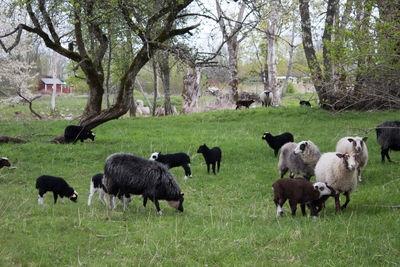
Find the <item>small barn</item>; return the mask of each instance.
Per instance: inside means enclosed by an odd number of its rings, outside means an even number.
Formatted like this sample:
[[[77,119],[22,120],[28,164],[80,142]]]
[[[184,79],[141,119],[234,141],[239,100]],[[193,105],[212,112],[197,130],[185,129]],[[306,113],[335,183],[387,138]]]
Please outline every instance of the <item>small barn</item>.
[[[39,84],[38,91],[43,94],[52,94],[54,79],[52,78],[41,78],[39,82]],[[72,92],[72,87],[74,86],[67,86],[65,82],[57,78],[56,81],[56,94],[71,94]]]

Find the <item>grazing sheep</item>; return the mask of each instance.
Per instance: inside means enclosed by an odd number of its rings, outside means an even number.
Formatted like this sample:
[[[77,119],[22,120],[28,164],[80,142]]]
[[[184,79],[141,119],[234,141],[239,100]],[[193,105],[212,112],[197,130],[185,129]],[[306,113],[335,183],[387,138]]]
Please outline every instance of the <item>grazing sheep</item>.
[[[272,92],[270,91],[264,91],[260,94],[260,98],[262,105],[263,106],[267,106],[265,107],[271,106],[272,102]]]
[[[107,192],[103,183],[103,180],[104,176],[101,172],[97,174],[93,175],[91,180],[90,187],[90,192],[88,200],[88,206],[90,206],[92,197],[93,197],[96,192],[99,191],[99,197],[102,203],[106,206],[107,206],[107,204],[105,198],[105,193]],[[130,202],[131,200],[130,194],[128,194],[124,196],[124,197],[127,202]],[[115,200],[111,201],[111,202],[115,204]],[[123,202],[122,198],[121,200],[120,198],[121,203]]]
[[[392,162],[389,156],[389,150],[393,150],[398,151],[400,150],[400,121],[385,121],[377,126],[376,129],[377,139],[378,143],[381,147],[381,156],[382,162],[385,162],[385,155],[388,161],[388,162]]]
[[[302,214],[304,216],[306,215],[305,208],[306,203],[310,210],[311,216],[316,216],[321,209],[318,211],[316,205],[312,202],[319,200],[323,196],[328,196],[332,194],[332,191],[328,188],[327,184],[319,182],[313,184],[309,181],[303,178],[299,178],[293,179],[284,178],[276,181],[272,186],[274,193],[274,202],[277,208],[277,216],[281,216],[283,212],[282,207],[288,198],[293,217],[295,215],[298,203],[300,203]]]
[[[293,142],[294,140],[292,133],[286,132],[280,135],[274,136],[273,136],[268,132],[264,132],[262,139],[266,141],[270,147],[274,150],[274,154],[276,158],[278,153],[278,152],[281,147],[285,144],[289,142]]]
[[[368,157],[368,151],[367,146],[365,142],[367,141],[368,137],[342,137],[338,142],[336,146],[336,152],[344,153],[348,152],[347,153],[351,152],[358,153],[360,156],[359,160],[360,160],[357,170],[357,173],[358,179],[360,183],[362,182],[361,175],[361,169],[365,167],[367,165]]]
[[[82,142],[86,139],[90,138],[93,142],[94,141],[95,135],[91,130],[88,130],[81,126],[74,125],[70,125],[65,128],[64,136],[65,140],[65,143],[69,143],[73,142],[74,144],[79,140]]]
[[[182,153],[168,154],[161,154],[161,152],[153,152],[149,159],[157,161],[162,163],[166,165],[168,169],[170,169],[176,167],[182,166],[185,171],[185,175],[184,179],[187,180],[187,176],[192,177],[190,166],[190,158],[187,154],[180,152]]]
[[[55,205],[58,197],[59,195],[63,204],[64,202],[63,197],[68,197],[72,202],[77,202],[78,194],[73,188],[68,185],[68,184],[63,178],[46,175],[41,175],[36,181],[36,187],[39,191],[38,198],[38,203],[39,205],[43,204],[43,195],[49,191],[53,192],[54,200]]]
[[[336,212],[346,207],[350,200],[349,194],[356,188],[357,184],[356,170],[357,170],[360,155],[354,152],[346,153],[329,152],[322,154],[315,168],[315,173],[317,182],[323,182],[327,184],[333,188],[336,192],[335,198]],[[340,200],[339,196],[342,192],[346,197],[346,201],[344,205],[340,208]]]
[[[309,101],[301,100],[299,103],[300,106],[306,106],[311,107],[311,105]]]
[[[244,107],[249,108],[250,105],[256,101],[252,100],[239,100],[237,101],[236,102],[236,110],[243,106]]]
[[[210,167],[210,163],[212,166],[212,170],[215,176],[216,173],[215,170],[215,165],[217,161],[217,170],[219,173],[221,159],[222,155],[221,149],[218,147],[214,147],[211,149],[209,149],[206,145],[205,143],[198,148],[197,153],[202,153],[204,158],[206,162],[207,167],[207,171],[209,174]]]
[[[162,215],[158,200],[166,200],[170,206],[175,208],[182,212],[184,211],[182,204],[184,200],[184,195],[181,191],[180,187],[164,164],[146,159],[127,153],[116,153],[109,156],[106,160],[104,171],[104,184],[109,195],[119,197],[129,194],[139,195],[143,195],[143,206],[145,209],[148,198],[153,201],[156,207],[158,215]],[[127,209],[123,197],[123,210]],[[113,200],[110,196],[110,202]]]
[[[290,177],[293,178],[295,174],[299,174],[308,180],[314,175],[314,168],[321,155],[321,154],[317,146],[311,141],[303,141],[298,144],[291,142],[285,144],[281,149],[281,151],[278,164],[278,168],[280,173],[280,177],[283,178],[287,171],[290,171]]]
[[[0,159],[0,169],[4,167],[10,167],[11,165],[8,159],[9,158],[3,157],[1,158]]]

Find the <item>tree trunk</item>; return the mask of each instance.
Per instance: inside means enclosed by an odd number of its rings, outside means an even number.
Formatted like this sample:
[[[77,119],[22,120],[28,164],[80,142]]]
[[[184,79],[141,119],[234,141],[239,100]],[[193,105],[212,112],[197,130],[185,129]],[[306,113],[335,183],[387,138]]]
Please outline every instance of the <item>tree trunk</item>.
[[[238,45],[237,38],[233,37],[230,41],[227,42],[228,46],[229,62],[229,98],[231,102],[235,102],[238,101],[238,87],[239,83],[238,72]]]
[[[181,113],[191,113],[196,106],[197,108],[198,102],[200,86],[201,72],[201,71],[200,67],[195,67],[193,68],[188,68],[187,73],[183,78],[183,84],[184,82],[182,95],[183,101]]]
[[[111,68],[112,54],[112,43],[110,38],[109,40],[109,48],[108,59],[107,66],[106,83],[106,90],[105,94],[106,100],[106,108],[109,108],[110,106],[110,98],[109,100],[110,92],[110,88],[109,84]]]
[[[288,66],[286,76],[283,87],[282,86],[281,98],[284,99],[286,95],[288,82],[291,75],[293,63],[293,56],[295,47],[294,45],[295,37],[296,21],[294,16],[293,15],[292,33],[290,42],[289,55]]]
[[[152,116],[155,116],[155,114],[157,106],[158,88],[158,75],[157,64],[154,56],[152,62],[153,67],[153,71],[154,87],[154,98],[153,103]]]
[[[159,67],[164,91],[164,101],[165,115],[169,115],[172,114],[172,109],[170,99],[170,76],[169,57],[169,53],[168,51],[164,51],[158,54]]]
[[[57,54],[54,50],[53,52],[52,63],[52,72],[53,84],[51,100],[51,108],[52,112],[55,112],[56,106],[55,101],[57,86]]]

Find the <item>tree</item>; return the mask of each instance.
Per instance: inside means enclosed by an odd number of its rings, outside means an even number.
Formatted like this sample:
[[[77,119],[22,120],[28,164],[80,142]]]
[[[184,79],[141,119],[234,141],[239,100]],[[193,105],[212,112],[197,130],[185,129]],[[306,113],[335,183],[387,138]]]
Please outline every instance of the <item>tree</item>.
[[[17,45],[23,30],[34,34],[41,38],[46,46],[51,49],[75,62],[83,70],[89,89],[88,100],[78,125],[91,129],[103,123],[121,116],[128,111],[132,97],[133,84],[138,73],[154,54],[156,50],[163,48],[163,43],[173,37],[187,33],[198,25],[179,28],[175,27],[181,13],[194,0],[147,1],[146,5],[139,4],[140,2],[124,0],[107,2],[90,0],[89,1],[77,0],[62,2],[50,0],[23,1],[22,7],[28,11],[31,24],[21,23],[10,33],[16,35],[15,43],[9,47],[3,47],[4,51],[9,51]],[[102,100],[104,92],[104,77],[103,60],[108,47],[109,39],[114,32],[105,33],[106,23],[113,23],[118,29],[129,31],[137,41],[137,45],[129,67],[120,79],[115,103],[108,108],[102,109]],[[67,39],[74,40],[77,45],[77,51],[72,51],[63,45]],[[57,33],[51,22],[54,18],[65,24]],[[55,142],[63,142],[63,135],[54,139]]]

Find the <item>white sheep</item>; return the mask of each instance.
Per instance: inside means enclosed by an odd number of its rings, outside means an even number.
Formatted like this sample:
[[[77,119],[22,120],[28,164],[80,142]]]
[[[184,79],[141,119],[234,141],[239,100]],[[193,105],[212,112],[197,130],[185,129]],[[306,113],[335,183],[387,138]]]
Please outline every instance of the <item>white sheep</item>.
[[[316,165],[315,170],[316,181],[325,183],[332,187],[336,192],[335,198],[336,212],[340,209],[345,209],[350,200],[349,194],[354,191],[357,185],[357,181],[356,172],[359,162],[359,154],[353,152],[347,153],[330,152],[322,154],[322,155]],[[346,201],[344,205],[340,208],[340,201],[339,196],[342,192],[346,197]]]
[[[362,182],[361,175],[361,169],[365,167],[367,165],[368,159],[368,151],[367,146],[365,142],[367,141],[368,137],[360,137],[356,136],[358,137],[344,137],[339,140],[336,146],[336,152],[344,153],[348,152],[346,153],[352,152],[357,153],[360,155],[358,168],[357,169],[357,173],[358,179],[360,183]]]
[[[320,151],[316,145],[311,141],[303,141],[298,144],[291,142],[285,144],[281,149],[281,153],[279,158],[278,167],[280,173],[280,177],[283,178],[287,171],[290,171],[290,177],[293,178],[295,174],[302,174],[308,181],[314,174],[314,170],[315,166],[321,155]]]

